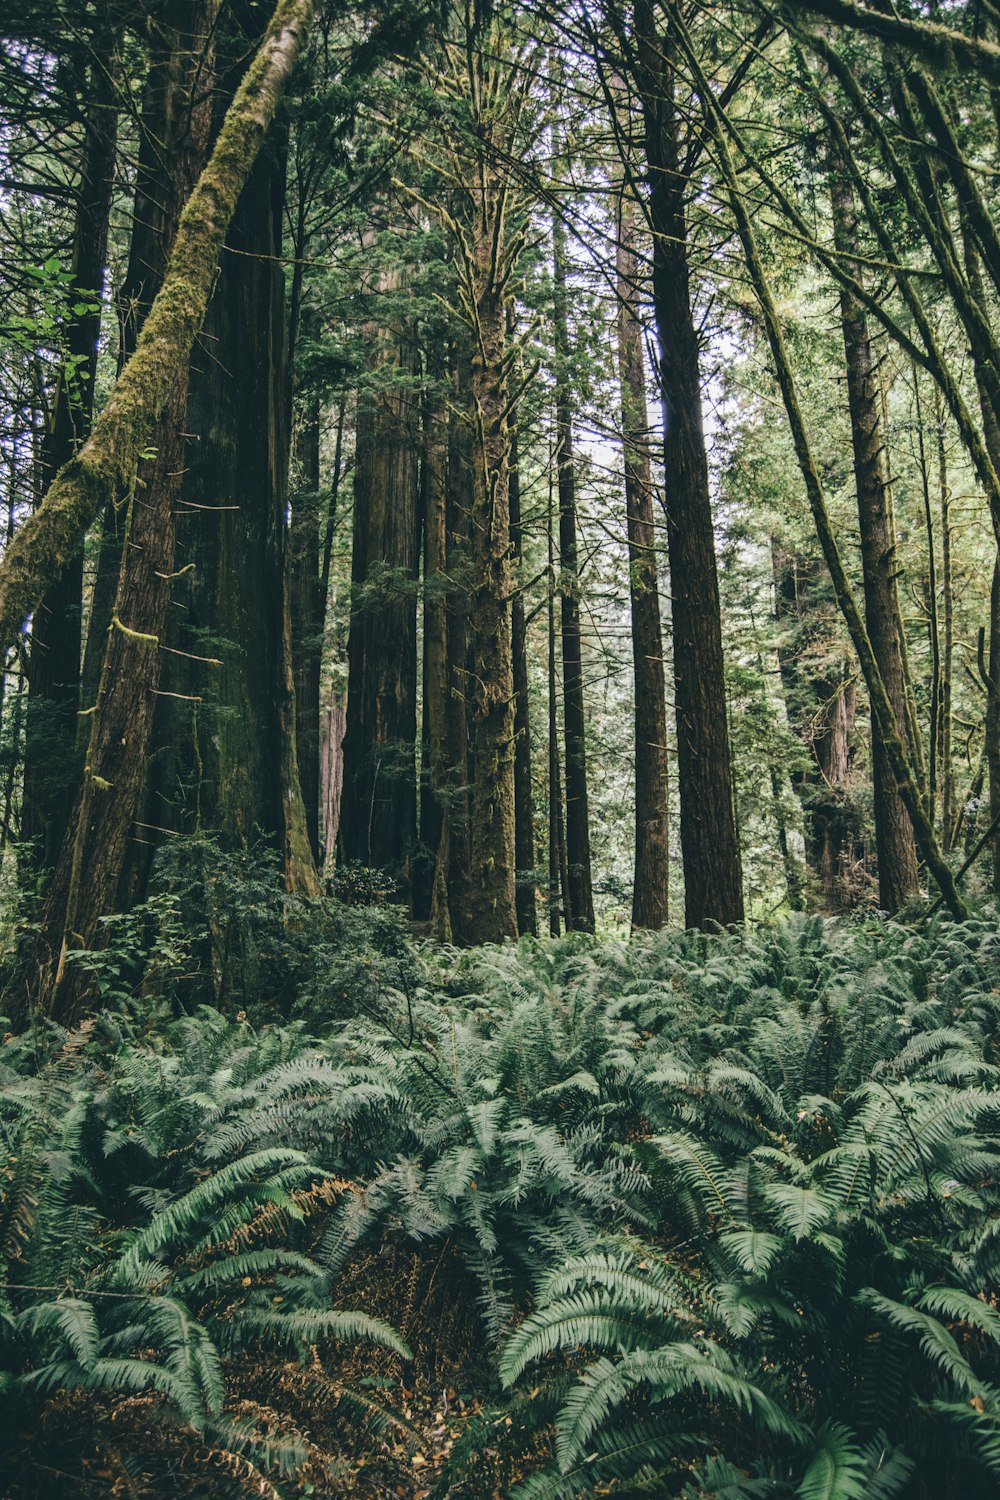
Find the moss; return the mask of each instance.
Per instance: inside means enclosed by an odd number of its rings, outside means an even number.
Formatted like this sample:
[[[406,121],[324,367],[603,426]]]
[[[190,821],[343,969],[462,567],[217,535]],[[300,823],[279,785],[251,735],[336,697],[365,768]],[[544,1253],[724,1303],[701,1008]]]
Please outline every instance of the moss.
[[[141,632],[131,629],[123,624],[117,614],[112,615],[112,624],[120,633],[133,642],[158,648],[160,641],[158,635]]]
[[[146,320],[134,352],[81,451],[56,476],[41,507],[14,536],[0,566],[0,642],[6,648],[18,638],[26,619],[68,560],[106,503],[132,491],[140,458],[177,377],[186,364],[207,310],[228,225],[294,64],[314,8],[313,0],[279,0],[270,27],[229,109],[212,156],[183,213],[164,281]]]

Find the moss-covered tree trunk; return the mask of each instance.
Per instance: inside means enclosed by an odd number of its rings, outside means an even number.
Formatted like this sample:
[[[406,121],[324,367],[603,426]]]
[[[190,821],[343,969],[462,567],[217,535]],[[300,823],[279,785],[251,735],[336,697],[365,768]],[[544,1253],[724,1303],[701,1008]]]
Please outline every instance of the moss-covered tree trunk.
[[[87,729],[86,765],[69,835],[62,848],[44,917],[51,952],[59,954],[52,980],[52,1003],[63,1014],[71,1013],[85,989],[83,974],[67,963],[74,949],[100,946],[99,919],[119,906],[119,885],[136,828],[134,823],[143,788],[161,666],[160,649],[166,633],[174,555],[175,507],[181,490],[185,445],[183,437],[189,370],[184,364],[150,442],[150,456],[141,462],[134,495],[127,509],[117,583],[109,624],[104,631],[104,652],[96,696],[83,713]],[[162,177],[156,222],[164,244],[152,254],[164,262],[176,235],[180,216],[209,156],[214,58],[210,39],[216,8],[205,0],[176,0],[166,25],[154,28],[156,45],[169,55],[169,77],[164,76],[159,123],[171,150],[170,174]]]
[[[469,665],[464,692],[468,722],[470,802],[470,870],[467,913],[461,940],[473,944],[517,937],[514,793],[514,729],[510,594],[510,438],[508,422],[508,357],[505,308],[506,259],[504,222],[506,194],[494,165],[483,155],[475,165],[476,176],[464,255],[467,271],[466,305],[473,324],[470,542]]]
[[[206,58],[197,52],[190,58],[192,103],[189,156],[172,162],[182,192],[186,178],[197,182],[182,215],[166,276],[135,350],[87,444],[56,480],[48,527],[39,526],[14,560],[23,564],[0,582],[0,614],[68,544],[70,520],[93,514],[127,479],[131,493],[119,582],[97,699],[93,707],[84,782],[53,885],[45,920],[50,953],[42,960],[40,998],[48,1009],[66,1017],[83,997],[67,955],[99,941],[99,918],[113,908],[145,774],[174,564],[173,522],[178,476],[183,470],[187,370],[191,347],[204,316],[224,236],[303,37],[310,6],[279,5],[273,23],[230,108],[208,164],[196,177],[208,138],[210,103],[195,83]],[[148,444],[155,431],[159,446],[148,475],[141,471],[141,444]],[[203,10],[206,38],[211,34],[214,6]],[[150,420],[163,415],[158,430]]]
[[[7,649],[16,641],[24,622],[71,559],[88,529],[111,497],[131,494],[142,454],[202,326],[217,273],[226,231],[311,22],[314,0],[279,0],[270,26],[232,104],[209,163],[185,209],[164,283],[145,323],[137,347],[81,450],[57,475],[40,510],[16,533],[0,564],[0,646]]]
[[[284,853],[287,888],[310,895],[318,889],[293,747],[295,735],[294,673],[288,603],[287,528],[290,437],[287,400],[284,285],[279,264],[284,165],[280,139],[271,141],[253,168],[234,215],[203,338],[193,357],[186,429],[191,436],[177,518],[177,556],[169,646],[157,719],[147,822],[170,829],[214,835],[229,849],[247,849],[259,840]]]
[[[664,669],[645,368],[639,307],[639,272],[633,204],[624,187],[619,195],[617,257],[618,349],[628,542],[635,710],[635,858],[632,923],[635,928],[658,929],[668,920],[669,849],[668,770]]]

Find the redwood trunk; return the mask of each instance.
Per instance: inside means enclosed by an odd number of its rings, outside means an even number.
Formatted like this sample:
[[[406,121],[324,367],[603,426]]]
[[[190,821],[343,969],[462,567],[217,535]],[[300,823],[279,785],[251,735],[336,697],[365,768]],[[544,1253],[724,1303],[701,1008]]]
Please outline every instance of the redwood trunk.
[[[643,111],[646,157],[651,180],[649,203],[653,243],[653,299],[658,336],[664,416],[664,459],[677,735],[677,770],[686,925],[701,928],[743,922],[744,912],[740,851],[735,819],[715,543],[702,412],[698,336],[692,303],[685,198],[689,185],[680,163],[680,126],[674,98],[674,78],[649,0],[639,0],[636,9],[639,57],[638,77]]]
[[[566,283],[566,233],[558,217],[553,221],[553,252],[556,418],[556,453],[559,512],[560,598],[565,752],[566,838],[570,906],[566,924],[579,931],[595,931],[590,844],[585,705],[584,701],[577,528],[576,480],[573,445],[573,392],[569,366],[569,340]]]
[[[633,206],[624,188],[619,198],[617,265],[619,370],[621,391],[625,487],[628,535],[635,709],[635,868],[632,914],[632,927],[658,929],[667,923],[669,871],[668,766],[664,673],[645,372],[638,292],[639,273]]]
[[[906,740],[907,712],[901,636],[902,626],[896,582],[896,561],[891,510],[891,493],[887,484],[878,388],[865,310],[858,298],[846,288],[841,288],[840,299],[860,532],[866,627],[878,668],[886,689],[900,736]],[[919,890],[916,849],[912,826],[897,785],[873,707],[872,714],[872,749],[875,827],[881,909],[894,914]],[[839,250],[848,256],[856,251],[856,221],[852,189],[840,162],[834,161],[831,189],[835,241]]]
[[[345,860],[385,871],[406,883],[416,836],[416,660],[417,584],[420,538],[418,415],[413,414],[411,332],[399,319],[393,327],[367,330],[370,349],[368,389],[359,397],[354,488],[354,538],[346,736],[344,743],[344,795],[339,832]],[[378,290],[381,297],[399,296],[399,279],[383,273]]]
[[[474,945],[517,936],[515,881],[514,729],[510,594],[511,590],[509,489],[510,479],[505,301],[497,254],[498,235],[503,236],[503,192],[493,167],[484,160],[476,165],[479,176],[468,240],[474,332],[471,378],[473,420],[469,541],[470,574],[469,629],[469,670],[465,682],[469,745],[470,793],[470,871],[467,918],[461,940]]]
[[[511,608],[512,664],[514,695],[514,771],[517,928],[520,934],[537,935],[537,905],[534,826],[525,608],[520,575],[522,556],[520,481],[517,428],[511,430],[510,509],[511,542],[515,568],[515,589]]]

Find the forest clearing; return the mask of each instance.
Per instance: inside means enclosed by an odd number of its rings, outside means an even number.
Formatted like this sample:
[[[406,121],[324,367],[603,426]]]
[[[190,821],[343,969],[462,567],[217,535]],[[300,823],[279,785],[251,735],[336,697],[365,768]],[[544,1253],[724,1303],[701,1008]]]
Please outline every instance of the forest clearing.
[[[991,1500],[1000,1485],[1000,5],[976,0],[2,0],[0,36],[0,1500],[250,1496],[510,1500]]]

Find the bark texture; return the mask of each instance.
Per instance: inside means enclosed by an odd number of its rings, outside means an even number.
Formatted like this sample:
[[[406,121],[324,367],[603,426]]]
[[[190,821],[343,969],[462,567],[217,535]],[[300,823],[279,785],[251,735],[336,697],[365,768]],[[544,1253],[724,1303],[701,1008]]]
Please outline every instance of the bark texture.
[[[902,623],[896,581],[897,568],[891,494],[887,479],[877,379],[864,306],[847,288],[841,288],[840,300],[861,546],[866,628],[901,737],[906,735],[907,709],[902,647]],[[881,908],[893,914],[920,889],[913,832],[880,731],[877,714],[872,708],[872,748],[875,826]],[[831,194],[835,242],[847,258],[857,251],[857,224],[851,185],[835,147],[832,162]]]
[[[511,542],[514,565],[514,590],[511,608],[512,672],[514,694],[514,715],[515,753],[514,766],[516,893],[518,930],[521,935],[537,935],[537,902],[532,774],[532,749],[529,704],[525,607],[520,574],[522,554],[520,476],[516,425],[511,428],[510,509]],[[508,332],[512,332],[511,321],[508,315]]]
[[[468,621],[469,668],[465,681],[470,782],[470,880],[461,940],[472,945],[517,936],[515,863],[513,682],[510,601],[510,444],[508,412],[504,229],[505,191],[494,167],[483,157],[477,165],[466,244],[466,302],[473,321],[471,485],[469,526],[470,594]]]
[[[569,891],[568,927],[593,933],[595,924],[593,901],[581,622],[576,479],[573,443],[573,391],[570,370],[570,347],[567,301],[566,232],[558,216],[553,220],[553,258],[556,424],[556,461],[559,504],[559,561],[565,767],[565,820]]]
[[[403,286],[398,272],[382,272],[377,280],[376,297],[391,307],[382,327],[370,324],[365,333],[369,347],[367,388],[359,397],[354,485],[354,522],[347,728],[344,744],[344,794],[340,830],[341,847],[346,860],[386,871],[406,883],[416,838],[416,691],[417,589],[420,537],[419,475],[420,423],[410,329],[401,311]]]
[[[43,506],[15,535],[0,564],[0,648],[10,649],[28,616],[73,556],[85,533],[110,499],[132,491],[142,452],[188,358],[207,311],[228,225],[293,67],[312,18],[313,0],[279,0],[270,26],[230,108],[210,160],[185,209],[164,283],[145,323],[135,353],[120,376],[86,443],[54,479]]]
[[[686,925],[696,927],[740,923],[744,915],[740,850],[735,820],[715,544],[702,413],[698,334],[693,309],[685,203],[688,181],[680,161],[680,124],[674,100],[674,81],[665,39],[658,35],[650,0],[640,0],[636,7],[638,69],[650,190],[650,212],[653,237],[653,298],[659,344],[664,418],[664,458],[677,732],[677,774]]]
[[[657,556],[655,541],[652,474],[644,356],[639,306],[639,271],[633,203],[623,187],[618,204],[617,282],[618,304],[618,348],[628,541],[635,708],[635,866],[632,913],[632,927],[656,929],[668,921],[669,854],[668,761],[663,653]]]

